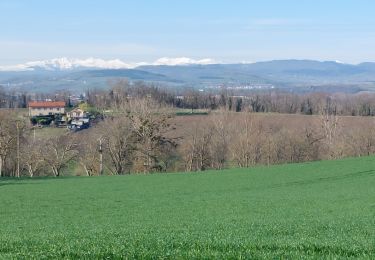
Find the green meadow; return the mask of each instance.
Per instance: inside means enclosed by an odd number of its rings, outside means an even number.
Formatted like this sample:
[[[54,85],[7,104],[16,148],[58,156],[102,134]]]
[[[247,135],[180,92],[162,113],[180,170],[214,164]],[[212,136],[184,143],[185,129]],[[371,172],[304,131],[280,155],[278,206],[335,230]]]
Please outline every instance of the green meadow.
[[[53,258],[78,259],[114,259],[131,258],[145,259],[154,258],[172,259],[217,258],[222,259],[277,258],[300,259],[311,258],[316,259],[375,258],[375,156],[351,159],[244,169],[235,169],[187,174],[183,173],[146,175],[20,179],[0,179],[0,259],[48,259]]]

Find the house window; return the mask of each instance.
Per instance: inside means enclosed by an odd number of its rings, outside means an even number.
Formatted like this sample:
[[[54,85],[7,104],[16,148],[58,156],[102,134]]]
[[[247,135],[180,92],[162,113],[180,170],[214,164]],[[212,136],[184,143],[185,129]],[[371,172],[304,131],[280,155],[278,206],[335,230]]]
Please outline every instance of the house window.
[[[60,111],[60,108],[56,108],[57,111]]]

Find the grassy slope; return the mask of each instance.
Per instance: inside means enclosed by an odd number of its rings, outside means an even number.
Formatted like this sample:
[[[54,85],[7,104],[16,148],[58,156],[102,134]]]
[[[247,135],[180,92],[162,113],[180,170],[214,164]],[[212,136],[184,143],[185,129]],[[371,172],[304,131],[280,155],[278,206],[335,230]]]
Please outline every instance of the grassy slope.
[[[7,180],[0,182],[0,258],[22,257],[27,258],[115,258],[126,257],[147,258],[151,257],[182,258],[203,257],[238,258],[242,257],[269,258],[273,257],[314,258],[352,257],[375,258],[375,157],[357,159],[233,170],[195,174],[175,174],[140,176],[82,177],[57,179]]]

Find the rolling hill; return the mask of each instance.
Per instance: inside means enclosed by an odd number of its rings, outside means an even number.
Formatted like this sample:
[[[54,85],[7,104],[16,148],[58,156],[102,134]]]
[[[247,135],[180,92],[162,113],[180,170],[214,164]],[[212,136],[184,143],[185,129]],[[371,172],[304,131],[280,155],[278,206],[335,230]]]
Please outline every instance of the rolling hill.
[[[156,258],[181,259],[204,258],[306,259],[333,259],[356,258],[373,259],[375,255],[375,231],[374,227],[375,205],[375,157],[364,157],[343,160],[217,171],[189,174],[167,174],[89,177],[43,178],[17,180],[0,179],[0,258],[8,259],[13,258],[38,259],[45,258],[85,258],[90,259],[119,258]]]

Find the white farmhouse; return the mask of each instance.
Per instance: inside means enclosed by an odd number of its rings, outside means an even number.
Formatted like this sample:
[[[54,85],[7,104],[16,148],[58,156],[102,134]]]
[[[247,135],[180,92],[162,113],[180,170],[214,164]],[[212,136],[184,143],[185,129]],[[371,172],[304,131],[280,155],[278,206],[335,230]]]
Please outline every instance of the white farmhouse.
[[[30,117],[37,116],[43,116],[60,114],[64,114],[65,112],[65,102],[63,101],[32,101],[34,102],[29,102],[28,106],[29,108],[29,115]]]

